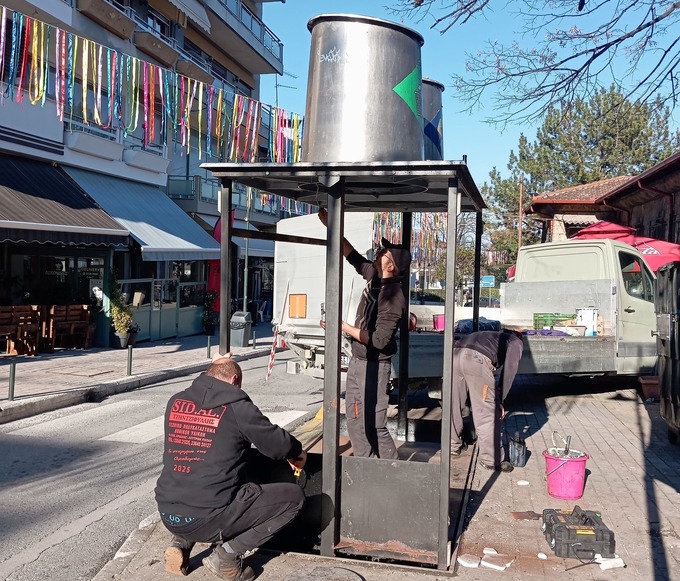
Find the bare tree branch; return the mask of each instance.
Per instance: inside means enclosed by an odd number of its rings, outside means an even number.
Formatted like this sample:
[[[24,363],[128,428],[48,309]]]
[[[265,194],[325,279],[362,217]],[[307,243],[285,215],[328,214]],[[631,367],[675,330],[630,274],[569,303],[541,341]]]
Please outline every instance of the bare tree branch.
[[[579,5],[579,0],[506,0],[503,6],[498,1],[494,6],[502,6],[502,16],[510,28],[517,22],[518,31],[509,45],[489,40],[478,52],[466,54],[466,71],[452,73],[453,86],[469,110],[478,108],[487,94],[491,94],[495,107],[488,120],[496,123],[540,119],[550,107],[559,106],[564,110],[577,99],[590,97],[599,89],[614,84],[622,89],[631,100],[643,103],[657,100],[672,108],[677,104],[680,75],[680,0],[587,0]],[[432,19],[432,26],[443,34],[456,25],[463,26],[473,20],[492,15],[492,0],[398,0],[391,8],[392,12],[420,20]]]

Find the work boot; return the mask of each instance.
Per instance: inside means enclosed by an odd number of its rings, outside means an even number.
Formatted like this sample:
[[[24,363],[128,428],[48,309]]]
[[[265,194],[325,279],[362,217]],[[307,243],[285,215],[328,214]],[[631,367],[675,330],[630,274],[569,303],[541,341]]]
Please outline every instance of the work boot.
[[[249,566],[243,566],[242,555],[235,553],[229,553],[221,546],[217,546],[209,556],[203,559],[203,565],[211,572],[219,578],[228,581],[250,581],[256,578],[253,569]]]
[[[165,570],[170,573],[184,576],[188,575],[190,553],[195,543],[188,541],[177,536],[173,536],[171,544],[165,551]]]
[[[499,466],[489,465],[481,461],[478,463],[484,468],[488,470],[493,470],[503,472],[512,472],[514,468],[512,464],[508,461],[502,461]]]

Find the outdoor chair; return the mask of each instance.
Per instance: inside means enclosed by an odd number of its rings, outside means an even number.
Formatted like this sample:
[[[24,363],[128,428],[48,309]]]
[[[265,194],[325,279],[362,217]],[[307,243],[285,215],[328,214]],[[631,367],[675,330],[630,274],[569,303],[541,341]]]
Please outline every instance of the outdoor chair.
[[[40,311],[37,306],[25,305],[23,306],[12,306],[12,324],[16,326],[16,337],[14,344],[13,353],[20,355],[36,355],[38,350],[41,335],[40,320]]]
[[[266,300],[262,300],[264,301],[261,301],[259,306],[257,310],[257,321],[255,322],[264,322],[265,319],[267,315],[267,311],[268,301]]]

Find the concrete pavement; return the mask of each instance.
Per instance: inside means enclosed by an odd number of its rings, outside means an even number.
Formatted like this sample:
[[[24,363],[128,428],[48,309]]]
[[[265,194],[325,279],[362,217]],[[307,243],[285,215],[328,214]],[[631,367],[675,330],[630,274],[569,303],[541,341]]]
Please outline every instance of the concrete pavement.
[[[471,479],[472,485],[462,536],[454,540],[456,556],[482,557],[486,547],[508,556],[509,565],[504,571],[482,568],[453,567],[456,575],[473,581],[497,578],[528,580],[563,578],[582,580],[680,580],[680,448],[668,443],[666,426],[659,414],[659,402],[642,400],[631,382],[595,382],[585,379],[546,382],[545,378],[520,377],[508,400],[507,433],[521,432],[530,452],[526,466],[508,474],[491,473],[477,466]],[[35,358],[16,358],[15,401],[7,402],[8,359],[0,360],[0,418],[2,422],[126,390],[174,376],[202,371],[208,365],[207,336],[197,336],[155,343],[140,344],[134,349],[132,375],[127,377],[127,352],[112,350],[73,351]],[[541,512],[546,508],[572,509],[576,505],[600,512],[604,523],[615,533],[616,551],[627,567],[603,571],[597,563],[556,557],[541,531],[541,522],[516,513]],[[308,555],[267,553],[261,550],[249,558],[264,581],[320,579],[343,581],[352,579],[404,581],[447,578],[452,573],[346,559],[325,559]],[[132,533],[113,559],[96,575],[95,580],[137,581],[177,579],[163,571],[163,552],[171,536],[152,514]],[[549,496],[545,477],[546,465],[542,452],[558,437],[572,436],[571,447],[587,453],[587,477],[582,499],[560,500]],[[194,551],[190,579],[197,581],[214,579],[200,563],[208,548],[198,545]],[[268,357],[272,336],[253,347],[232,350],[241,357]],[[475,453],[472,447],[465,454]]]
[[[128,376],[129,353],[127,349],[112,349],[94,348],[87,350],[58,350],[51,354],[40,354],[36,356],[0,356],[0,424],[63,407],[94,400],[175,377],[205,371],[210,361],[210,355],[218,351],[219,338],[215,336],[196,335],[153,342],[139,342],[132,350],[130,372]],[[249,347],[233,347],[231,352],[243,359],[270,355],[273,337],[271,325],[262,323],[252,328],[255,335],[255,346],[250,342]],[[12,364],[14,364],[14,401],[8,400]]]

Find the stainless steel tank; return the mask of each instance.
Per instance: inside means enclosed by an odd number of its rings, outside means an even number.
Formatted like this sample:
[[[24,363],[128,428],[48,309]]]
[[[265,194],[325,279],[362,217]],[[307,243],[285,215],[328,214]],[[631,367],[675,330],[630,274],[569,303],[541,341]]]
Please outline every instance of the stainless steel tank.
[[[362,16],[342,14],[323,14],[310,19],[308,26],[312,36],[308,80],[302,158],[303,162],[423,161],[424,141],[422,124],[421,69],[421,47],[424,41],[422,36],[413,30],[385,20]]]
[[[422,81],[422,95],[424,138],[424,160],[439,161],[444,160],[443,153],[443,132],[442,109],[442,94],[445,89],[443,84],[425,77]]]

